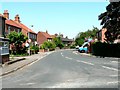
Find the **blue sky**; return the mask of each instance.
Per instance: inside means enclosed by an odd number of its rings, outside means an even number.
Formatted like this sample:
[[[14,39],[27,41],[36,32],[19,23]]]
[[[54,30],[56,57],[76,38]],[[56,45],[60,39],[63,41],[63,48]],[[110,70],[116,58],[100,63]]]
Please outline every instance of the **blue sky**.
[[[30,25],[34,25],[34,27],[32,27],[36,33],[39,31],[44,31],[48,30],[48,33],[53,34],[57,33],[61,33],[65,36],[67,36],[70,38],[75,38],[75,37],[79,32],[83,32],[89,29],[92,29],[93,26],[95,26],[99,28],[99,29],[101,28],[100,23],[100,21],[98,21],[98,15],[105,11],[106,10],[105,7],[110,3],[106,2],[8,2],[3,2],[1,6],[2,8],[1,10],[0,8],[0,13],[2,13],[5,11],[3,10],[8,10],[10,15],[10,19],[14,19],[15,15],[18,14],[19,14],[21,22],[27,26],[31,28],[30,26]]]

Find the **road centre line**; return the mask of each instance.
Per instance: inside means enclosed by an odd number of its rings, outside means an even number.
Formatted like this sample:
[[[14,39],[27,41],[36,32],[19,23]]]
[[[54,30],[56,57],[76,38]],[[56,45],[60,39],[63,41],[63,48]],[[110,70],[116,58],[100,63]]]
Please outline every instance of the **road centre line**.
[[[118,71],[118,69],[105,66],[102,66],[103,68],[112,70],[117,71]]]
[[[64,56],[62,52],[61,54],[63,56]]]

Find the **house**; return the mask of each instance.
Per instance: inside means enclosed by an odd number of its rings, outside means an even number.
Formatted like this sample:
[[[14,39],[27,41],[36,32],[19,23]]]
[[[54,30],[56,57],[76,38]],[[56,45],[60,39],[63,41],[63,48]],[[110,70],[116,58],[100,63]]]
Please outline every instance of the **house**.
[[[4,13],[3,14],[6,19],[5,22],[5,35],[6,37],[9,33],[10,35],[10,32],[15,31],[19,33],[20,31],[21,33],[21,27],[17,24],[16,23],[14,20],[9,19],[9,15],[8,10],[4,10]]]
[[[27,37],[32,40],[30,41],[33,43],[35,43],[36,40],[37,42],[37,34],[32,30],[25,25],[21,23],[19,15],[18,14],[15,16],[15,20],[14,20],[22,29],[22,31],[21,31],[24,35],[29,36]]]
[[[37,34],[37,39],[38,45],[40,45],[44,43],[46,41],[52,41],[53,38],[52,37],[50,34],[49,35],[47,29],[46,32],[41,32],[40,30]]]
[[[9,41],[8,43],[9,39],[5,38],[5,19],[6,19],[1,13],[0,15],[0,63],[2,63],[2,64],[8,61],[9,61]]]
[[[20,18],[18,14],[15,16],[15,20],[13,20],[9,19],[9,14],[8,10],[4,10],[4,13],[3,14],[6,19],[5,24],[6,22],[6,27],[5,31],[6,35],[10,33],[11,31],[15,31],[19,33],[20,32],[22,32],[25,36],[29,36],[28,37],[34,45],[35,41],[37,41],[37,34],[32,30],[25,25],[21,23]]]
[[[73,44],[74,42],[74,40],[73,39],[69,39],[66,35],[65,39],[64,37],[61,37],[62,42],[65,46],[69,46]]]
[[[63,34],[58,34],[60,35],[56,34],[54,35],[57,37],[61,37],[61,39],[62,43],[66,46],[70,46],[70,45],[74,44],[74,39],[69,39],[67,36],[64,38]]]

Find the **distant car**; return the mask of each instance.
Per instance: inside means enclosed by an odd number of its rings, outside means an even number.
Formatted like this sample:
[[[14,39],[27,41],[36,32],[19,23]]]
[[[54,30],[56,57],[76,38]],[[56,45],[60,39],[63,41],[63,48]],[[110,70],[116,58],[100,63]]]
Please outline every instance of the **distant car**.
[[[78,51],[81,53],[87,53],[88,51],[88,46],[89,42],[85,42],[81,47],[79,47]]]

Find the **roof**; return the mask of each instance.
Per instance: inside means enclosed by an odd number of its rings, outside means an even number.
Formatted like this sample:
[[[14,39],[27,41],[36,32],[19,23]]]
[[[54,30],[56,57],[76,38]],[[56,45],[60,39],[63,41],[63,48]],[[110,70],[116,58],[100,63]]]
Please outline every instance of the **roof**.
[[[17,24],[23,29],[29,32],[36,34],[36,33],[26,26],[23,24],[15,21],[13,21]]]
[[[52,39],[53,38],[57,37],[55,35],[51,35]]]
[[[47,38],[51,38],[52,39],[51,35],[47,34],[49,33],[43,32],[39,32],[41,33]]]
[[[73,39],[63,38],[60,39],[63,41],[73,41]]]
[[[14,26],[20,28],[22,28],[12,20],[10,19],[11,20],[7,19],[9,20],[5,20],[5,23],[9,25]]]

